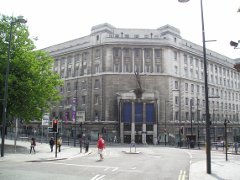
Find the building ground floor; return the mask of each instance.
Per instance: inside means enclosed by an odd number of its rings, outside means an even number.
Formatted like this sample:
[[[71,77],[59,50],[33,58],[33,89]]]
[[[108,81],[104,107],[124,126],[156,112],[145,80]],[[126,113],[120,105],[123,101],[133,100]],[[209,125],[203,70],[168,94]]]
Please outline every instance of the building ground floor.
[[[156,144],[172,146],[189,146],[190,142],[194,142],[195,146],[205,146],[206,129],[205,124],[182,124],[178,123],[170,124],[152,124],[139,123],[135,124],[136,123],[127,124],[115,122],[96,122],[72,123],[60,122],[59,123],[58,136],[62,136],[64,143],[74,143],[78,144],[81,137],[88,137],[90,142],[96,142],[99,134],[103,134],[103,136],[107,143],[124,143],[129,144],[133,142],[137,144]],[[27,138],[35,137],[39,140],[48,142],[49,138],[55,135],[48,132],[48,126],[42,126],[40,122],[36,122],[32,123],[27,124],[29,125],[20,124],[17,129],[17,133],[16,132],[16,127],[7,127],[7,134],[8,138],[14,139],[17,134],[18,138]],[[228,143],[240,142],[240,125],[229,124],[226,130],[224,124],[213,124],[210,131],[211,139],[212,144],[214,145],[227,139]]]

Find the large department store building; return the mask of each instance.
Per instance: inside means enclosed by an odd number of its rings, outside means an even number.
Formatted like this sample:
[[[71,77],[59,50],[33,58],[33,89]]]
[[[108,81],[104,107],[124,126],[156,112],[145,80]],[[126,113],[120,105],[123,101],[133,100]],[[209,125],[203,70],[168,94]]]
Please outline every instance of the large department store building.
[[[58,73],[64,81],[64,85],[58,89],[63,97],[62,102],[52,108],[51,116],[62,120],[61,129],[63,135],[75,131],[78,135],[82,132],[89,135],[96,140],[98,133],[104,133],[107,140],[112,140],[115,135],[120,142],[129,143],[133,141],[137,143],[145,143],[166,142],[170,144],[179,142],[180,137],[184,142],[190,137],[197,142],[205,142],[205,101],[203,59],[202,47],[181,37],[180,30],[170,25],[166,25],[157,29],[136,29],[118,28],[106,23],[92,27],[90,35],[52,46],[44,49],[55,59],[53,70]],[[209,94],[209,103],[211,118],[211,141],[224,140],[224,121],[228,119],[228,136],[230,142],[240,138],[240,119],[239,115],[240,101],[240,80],[239,73],[234,67],[236,61],[211,50],[207,50]]]

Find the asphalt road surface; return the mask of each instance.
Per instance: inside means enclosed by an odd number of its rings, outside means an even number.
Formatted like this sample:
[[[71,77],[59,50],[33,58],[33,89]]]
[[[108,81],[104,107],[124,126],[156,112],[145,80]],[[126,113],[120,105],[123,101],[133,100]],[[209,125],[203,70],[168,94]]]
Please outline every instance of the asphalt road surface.
[[[138,153],[134,154],[128,153],[130,148],[110,147],[105,150],[103,161],[99,161],[99,156],[96,149],[93,149],[91,154],[82,157],[77,155],[71,158],[66,160],[35,162],[0,162],[0,179],[3,180],[73,180],[133,180],[187,180],[190,166],[191,155],[187,150],[175,148],[157,147],[151,146],[153,147],[147,147],[137,148]]]

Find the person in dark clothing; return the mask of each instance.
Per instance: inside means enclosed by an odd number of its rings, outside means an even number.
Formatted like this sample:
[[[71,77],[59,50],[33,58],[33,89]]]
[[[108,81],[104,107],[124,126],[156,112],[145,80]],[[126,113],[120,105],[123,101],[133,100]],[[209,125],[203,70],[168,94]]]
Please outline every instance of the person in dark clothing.
[[[86,135],[85,140],[85,153],[87,153],[89,149],[89,139],[88,135]]]
[[[55,143],[53,138],[52,136],[49,142],[50,147],[51,151],[52,153],[53,151],[53,147]]]
[[[35,147],[36,145],[35,138],[32,138],[31,140],[30,151],[30,155],[33,149],[34,153],[35,153]]]

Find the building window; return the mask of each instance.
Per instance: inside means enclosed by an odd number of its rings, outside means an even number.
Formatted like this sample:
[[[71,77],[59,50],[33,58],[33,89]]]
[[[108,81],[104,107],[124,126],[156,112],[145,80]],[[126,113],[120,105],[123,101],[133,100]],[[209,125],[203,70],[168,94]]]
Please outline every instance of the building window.
[[[99,73],[99,64],[96,64],[95,67],[95,73]]]
[[[191,92],[194,93],[194,84],[191,84]]]
[[[186,117],[186,121],[189,121],[189,112],[187,112],[185,113]]]
[[[187,65],[188,65],[187,59],[187,55],[185,53],[184,56],[184,64]]]
[[[150,57],[151,59],[151,49],[147,48],[149,49],[145,49],[145,58],[149,59]]]
[[[86,96],[82,96],[82,105],[85,105],[86,103]]]
[[[174,51],[174,60],[177,60],[177,51]]]
[[[67,91],[70,92],[71,90],[71,84],[69,83],[67,83]]]
[[[179,85],[178,81],[175,81],[175,89],[179,89]]]
[[[175,104],[178,105],[179,103],[179,97],[177,96],[175,96]]]
[[[145,71],[150,73],[151,71],[151,65],[147,64],[146,66],[145,64]]]
[[[129,48],[125,48],[124,51],[124,57],[130,57],[131,53],[130,54],[130,49]]]
[[[124,72],[130,72],[130,64],[124,64]]]
[[[100,80],[99,79],[95,79],[94,89],[95,87],[95,89],[99,89],[100,87]]]
[[[179,112],[177,110],[175,113],[175,120],[178,120],[179,118]]]
[[[119,64],[114,64],[114,72],[119,72],[120,71]]]
[[[139,35],[135,34],[134,37],[135,38],[139,38]]]
[[[95,52],[95,58],[100,58],[100,49],[96,49]]]
[[[190,66],[193,67],[193,57],[191,55],[190,60]]]
[[[139,58],[140,56],[140,49],[134,49],[134,57]]]
[[[185,100],[185,105],[188,105],[189,98],[186,97]]]
[[[134,69],[134,71],[140,72],[140,65],[139,64],[135,64]]]
[[[159,58],[158,59],[162,57],[162,50],[160,49],[155,49],[155,58]]]
[[[188,83],[185,83],[185,91],[188,92]]]
[[[94,96],[94,102],[95,106],[97,104],[99,104],[99,95],[97,94],[95,95]]]
[[[86,81],[82,81],[81,84],[83,90],[86,90],[87,86],[87,85]]]
[[[199,60],[197,59],[195,59],[195,65],[197,69],[199,66]]]
[[[117,58],[121,57],[121,49],[119,48],[113,48],[113,56],[115,57],[119,57]]]
[[[161,69],[161,66],[160,65],[156,65],[156,72],[159,73],[160,73]]]
[[[188,70],[185,66],[184,70],[185,76],[188,77]]]
[[[176,75],[178,74],[178,67],[176,66],[174,66],[174,70]]]

